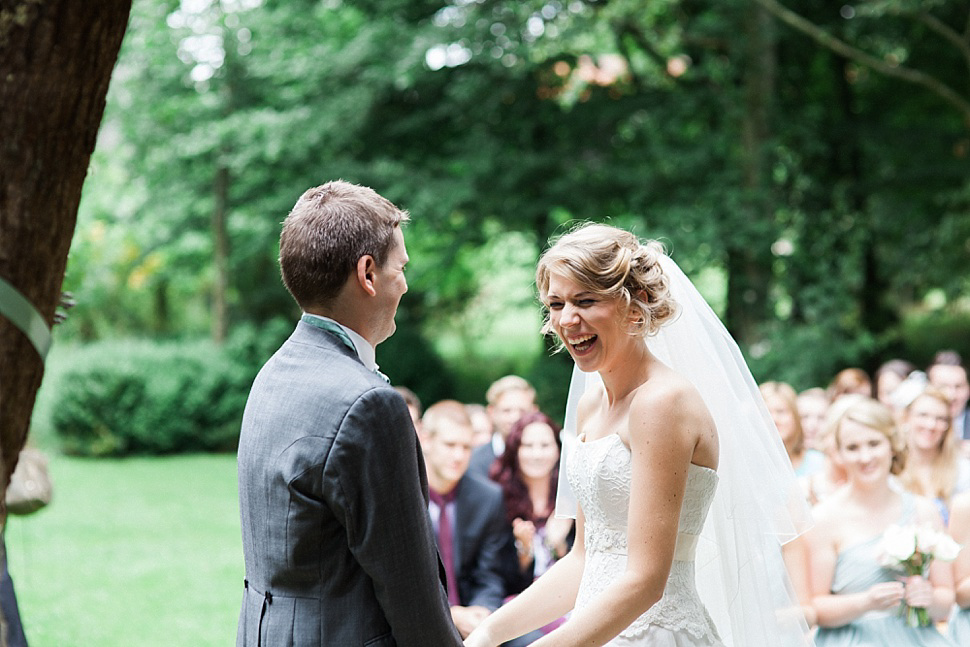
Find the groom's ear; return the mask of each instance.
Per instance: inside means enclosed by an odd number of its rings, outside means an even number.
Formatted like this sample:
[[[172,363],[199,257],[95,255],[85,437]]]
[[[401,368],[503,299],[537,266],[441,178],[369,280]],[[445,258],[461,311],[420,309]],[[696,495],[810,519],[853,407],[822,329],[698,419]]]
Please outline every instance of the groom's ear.
[[[377,267],[376,263],[371,255],[364,255],[358,259],[356,267],[356,280],[363,291],[370,296],[376,296],[377,291],[376,286],[376,281]]]

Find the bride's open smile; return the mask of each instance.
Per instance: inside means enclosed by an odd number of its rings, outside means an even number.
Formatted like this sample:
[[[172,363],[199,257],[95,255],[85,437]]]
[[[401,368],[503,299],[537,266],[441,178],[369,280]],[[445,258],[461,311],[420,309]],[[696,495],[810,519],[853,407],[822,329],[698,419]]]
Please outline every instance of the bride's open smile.
[[[592,292],[562,274],[554,273],[550,275],[548,290],[544,300],[549,312],[549,319],[553,329],[582,370],[591,372],[599,369],[605,357],[605,353],[618,333],[623,335],[618,326],[617,301]]]

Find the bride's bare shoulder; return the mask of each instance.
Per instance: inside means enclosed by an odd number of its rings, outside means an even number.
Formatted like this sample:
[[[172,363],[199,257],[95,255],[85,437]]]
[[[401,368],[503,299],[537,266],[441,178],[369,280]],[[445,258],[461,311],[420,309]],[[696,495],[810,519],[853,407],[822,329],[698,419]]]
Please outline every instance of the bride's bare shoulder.
[[[705,415],[709,416],[706,405],[697,389],[683,376],[669,368],[665,367],[639,387],[633,399],[632,410],[645,413],[652,411],[679,417],[684,416]]]

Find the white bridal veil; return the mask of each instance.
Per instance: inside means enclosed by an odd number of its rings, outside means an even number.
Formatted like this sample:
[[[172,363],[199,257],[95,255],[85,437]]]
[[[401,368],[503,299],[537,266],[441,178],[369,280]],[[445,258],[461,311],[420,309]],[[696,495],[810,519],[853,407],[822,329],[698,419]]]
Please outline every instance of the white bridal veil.
[[[719,485],[697,549],[695,565],[697,588],[727,647],[792,647],[812,644],[809,631],[789,581],[781,553],[781,545],[802,533],[811,525],[811,516],[781,441],[754,380],[735,341],[683,271],[668,256],[661,256],[661,265],[670,283],[670,293],[680,309],[675,318],[646,340],[651,351],[660,360],[690,380],[702,396],[716,422],[720,439]],[[563,436],[563,465],[568,458],[572,444],[576,442],[578,401],[587,387],[599,381],[599,375],[584,373],[574,368],[567,404]],[[566,469],[561,469],[556,514],[575,518],[576,502],[564,476]]]

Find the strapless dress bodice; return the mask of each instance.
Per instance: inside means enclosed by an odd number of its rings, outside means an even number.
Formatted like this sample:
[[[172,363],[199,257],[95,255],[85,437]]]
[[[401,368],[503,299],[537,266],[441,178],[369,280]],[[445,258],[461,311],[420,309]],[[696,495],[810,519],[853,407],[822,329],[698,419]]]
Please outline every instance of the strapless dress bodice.
[[[596,597],[625,570],[627,550],[627,523],[631,494],[632,457],[629,449],[616,433],[593,441],[579,441],[569,457],[566,465],[568,481],[584,513],[586,562],[576,606],[580,608]],[[671,570],[663,596],[657,603],[619,635],[627,640],[635,640],[654,624],[673,631],[685,631],[705,644],[716,644],[719,640],[716,629],[697,592],[693,559],[697,543],[717,488],[718,478],[716,470],[692,464],[688,468],[687,482],[680,513],[678,538]]]

